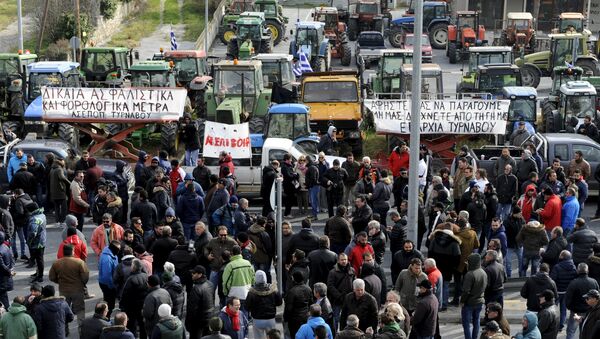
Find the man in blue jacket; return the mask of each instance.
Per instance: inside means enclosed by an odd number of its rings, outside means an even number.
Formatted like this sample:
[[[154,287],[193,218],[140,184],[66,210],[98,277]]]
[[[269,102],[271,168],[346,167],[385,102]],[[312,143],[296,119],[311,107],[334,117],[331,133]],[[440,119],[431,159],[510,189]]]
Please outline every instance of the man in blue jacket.
[[[302,325],[296,334],[295,339],[311,339],[315,338],[314,330],[319,326],[324,326],[327,331],[327,335],[328,339],[334,339],[330,327],[321,316],[321,306],[317,304],[310,305],[310,316],[307,321],[306,324]]]
[[[8,165],[7,171],[7,175],[9,183],[12,181],[13,175],[20,169],[20,165],[21,163],[25,163],[27,162],[27,158],[22,149],[17,149],[15,153],[10,159]]]
[[[104,248],[100,256],[98,266],[98,279],[99,285],[103,293],[103,299],[107,302],[108,308],[108,314],[111,314],[114,307],[117,294],[117,289],[113,281],[113,274],[117,267],[118,263],[118,258],[117,256],[120,251],[121,243],[117,240],[112,240],[109,245]]]
[[[575,222],[579,215],[580,205],[576,196],[575,190],[573,188],[569,188],[566,192],[561,214],[562,216],[561,224],[565,237],[572,233],[574,229]]]

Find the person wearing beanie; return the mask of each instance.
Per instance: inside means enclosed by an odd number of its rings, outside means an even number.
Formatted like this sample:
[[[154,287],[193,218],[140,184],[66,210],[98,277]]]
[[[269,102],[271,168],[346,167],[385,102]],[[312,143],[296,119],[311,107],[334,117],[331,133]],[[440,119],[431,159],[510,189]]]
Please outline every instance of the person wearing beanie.
[[[208,334],[215,303],[215,289],[213,284],[208,280],[204,266],[196,265],[190,272],[192,277],[193,285],[188,294],[185,323],[185,327],[190,334],[190,339],[195,339],[199,338],[204,334]],[[214,331],[215,327],[211,327],[210,331]]]
[[[67,324],[74,320],[74,316],[69,306],[63,297],[59,297],[55,296],[55,288],[51,285],[47,285],[42,288],[42,298],[39,305],[35,309],[34,315],[33,317],[37,327],[38,339],[50,339],[65,338],[67,334],[66,332]]]
[[[85,316],[85,305],[84,301],[86,293],[86,284],[89,278],[89,270],[85,262],[81,259],[74,256],[74,246],[70,244],[62,246],[64,256],[53,263],[49,272],[49,280],[59,285],[59,289],[60,295],[65,297],[67,301],[71,306],[72,310],[77,316],[80,325]]]
[[[175,316],[171,315],[171,309],[170,305],[166,304],[162,304],[158,307],[158,311],[159,320],[154,329],[151,336],[151,339],[158,338],[185,338],[185,330],[183,325],[180,319]]]
[[[291,274],[292,283],[287,285],[287,289],[285,297],[283,320],[287,324],[291,338],[295,338],[297,330],[307,321],[309,312],[309,307],[313,302],[313,294],[311,290],[304,282],[304,276],[299,270]]]
[[[78,229],[79,227],[79,223],[77,218],[72,214],[68,214],[65,218],[65,226],[62,231],[61,236],[63,241],[68,237],[67,232],[67,230],[71,227],[76,228],[77,230],[77,234],[79,238],[82,242],[86,242],[86,238],[84,234]]]
[[[438,318],[438,310],[439,304],[437,299],[432,292],[432,283],[427,279],[423,280],[417,285],[419,290],[419,296],[417,304],[411,320],[412,329],[417,335],[417,337],[432,337],[435,335]]]
[[[246,298],[246,304],[249,315],[254,319],[253,328],[254,338],[265,338],[267,332],[271,329],[276,328],[276,308],[282,304],[282,298],[280,293],[277,288],[276,284],[268,284],[266,273],[259,269],[255,274],[255,283],[250,289]]]
[[[223,225],[227,227],[228,233],[235,237],[237,231],[234,227],[234,216],[236,211],[238,207],[238,198],[235,196],[231,196],[226,204],[217,209],[212,215],[212,221],[214,225]]]
[[[183,224],[177,218],[175,210],[171,207],[168,207],[165,213],[165,217],[163,221],[164,225],[170,227],[172,231],[171,237],[179,242],[180,238],[182,241],[185,240]],[[188,212],[186,211],[184,214]]]
[[[539,302],[541,309],[538,313],[538,328],[541,333],[542,338],[556,338],[558,334],[559,330],[560,318],[559,310],[555,303],[555,296],[553,290],[547,289],[542,292],[538,294]]]
[[[152,333],[155,325],[158,323],[161,318],[158,312],[159,307],[163,304],[167,304],[169,307],[169,314],[172,304],[173,306],[169,293],[164,289],[160,287],[160,280],[157,275],[152,275],[147,278],[148,288],[148,293],[144,300],[142,311],[142,315],[144,319],[144,325],[147,333]]]

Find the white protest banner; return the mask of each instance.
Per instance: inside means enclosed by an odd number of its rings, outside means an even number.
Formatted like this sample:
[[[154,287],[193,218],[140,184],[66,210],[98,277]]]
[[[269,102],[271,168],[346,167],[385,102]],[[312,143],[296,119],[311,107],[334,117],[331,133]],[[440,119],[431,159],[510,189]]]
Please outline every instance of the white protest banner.
[[[248,123],[238,124],[232,125],[206,121],[205,124],[205,128],[203,146],[203,157],[218,157],[221,152],[225,151],[231,154],[232,157],[238,159],[251,157],[251,147],[249,133],[249,127]]]
[[[43,121],[93,122],[112,122],[133,123],[137,121],[144,123],[175,121],[183,116],[187,93],[186,89],[176,88],[70,88],[42,87],[42,97]]]
[[[506,124],[510,100],[451,99],[442,100],[421,100],[420,133],[425,134],[505,134]],[[411,100],[364,100],[366,108],[370,110],[373,114],[377,132],[399,134],[410,134]]]

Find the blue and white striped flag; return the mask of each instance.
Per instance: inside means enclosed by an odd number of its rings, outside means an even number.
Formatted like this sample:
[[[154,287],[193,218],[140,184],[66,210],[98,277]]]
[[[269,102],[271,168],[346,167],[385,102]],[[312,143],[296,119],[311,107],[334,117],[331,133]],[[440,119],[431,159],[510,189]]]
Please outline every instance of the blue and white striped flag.
[[[298,52],[299,58],[299,66],[295,71],[295,72],[299,72],[301,74],[296,74],[296,76],[300,76],[303,74],[301,73],[313,72],[313,71],[306,55],[302,52]]]
[[[170,36],[171,50],[177,50],[178,48],[177,41],[175,35],[175,34],[171,29]]]

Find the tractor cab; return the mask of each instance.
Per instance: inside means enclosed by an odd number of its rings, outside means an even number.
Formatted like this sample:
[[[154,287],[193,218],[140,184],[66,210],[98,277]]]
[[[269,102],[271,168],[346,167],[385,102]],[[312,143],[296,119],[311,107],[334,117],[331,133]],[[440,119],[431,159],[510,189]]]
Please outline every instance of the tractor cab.
[[[289,20],[283,13],[283,7],[278,4],[278,0],[256,0],[255,5],[256,11],[264,13],[267,27],[270,30],[274,45],[276,45],[284,38],[287,22],[288,24]]]
[[[81,71],[88,87],[117,87],[122,86],[133,59],[131,52],[128,48],[122,47],[88,47],[82,49],[81,67]]]
[[[509,86],[521,86],[522,80],[521,82],[520,70],[518,66],[509,64],[487,64],[478,66],[478,70],[476,74],[476,81],[475,92],[482,93],[490,93],[495,99],[502,99],[503,93],[502,88]]]
[[[584,46],[586,42],[583,35],[575,33],[577,34],[550,34],[551,42],[550,47],[552,58],[550,61],[552,66],[562,66],[566,63],[573,64],[576,56],[583,55],[584,51]]]
[[[351,3],[349,0],[330,0],[329,5],[331,7],[332,7],[336,8],[339,16],[339,20],[343,22],[347,23],[348,18],[349,14],[348,10]],[[353,4],[357,1],[352,1]]]
[[[169,62],[163,61],[142,61],[135,64],[130,68],[131,80],[131,87],[167,87],[172,88],[176,87],[175,76]]]
[[[238,20],[241,13],[255,10],[255,5],[253,0],[232,0],[224,9],[225,12],[221,20],[221,23],[218,30],[218,36],[221,41],[222,42],[227,45],[230,39],[235,36],[235,29],[236,21]]]
[[[553,69],[552,86],[548,97],[554,97],[557,102],[560,94],[560,89],[562,85],[568,82],[582,80],[583,70],[581,67],[558,66]]]
[[[321,22],[317,22],[313,21],[309,22],[303,22],[301,21],[296,23],[296,32],[291,32],[293,38],[290,44],[289,53],[298,58],[299,58],[299,53],[303,53],[307,57],[313,71],[326,71],[329,67],[331,55],[329,41],[325,36],[324,28],[325,24]]]
[[[409,49],[386,49],[381,51],[381,57],[378,64],[377,74],[372,78],[370,86],[371,90],[380,97],[384,97],[391,94],[401,94],[400,70],[403,65],[408,64],[412,64],[413,51]]]
[[[268,124],[264,133],[265,138],[283,138],[293,140],[310,137],[311,133],[309,125],[309,107],[302,104],[282,104],[278,105],[275,105],[270,108],[268,114]]]
[[[502,33],[499,44],[501,46],[513,46],[513,49],[518,52],[524,47],[528,53],[534,52],[535,46],[535,30],[533,26],[533,17],[531,13],[525,12],[509,12],[507,15],[507,23],[506,28]]]
[[[25,100],[28,104],[41,95],[41,91],[42,87],[81,87],[81,77],[79,71],[79,63],[62,61],[44,61],[33,63],[28,65],[29,77],[27,95],[25,96]]]
[[[178,86],[185,87],[196,77],[208,74],[206,51],[188,50],[175,50],[164,52],[164,60],[173,63],[173,68]]]
[[[315,7],[313,15],[313,21],[320,22],[324,23],[324,29],[327,33],[331,34],[332,31],[335,36],[335,30],[339,29],[338,25],[339,19],[338,12],[337,8],[333,7]]]
[[[236,29],[235,36],[228,41],[227,56],[232,59],[248,59],[252,56],[258,53],[270,53],[272,49],[271,32],[266,26],[264,13],[258,12],[243,12],[236,22]]]
[[[479,47],[469,47],[468,72],[466,73],[471,73],[476,72],[480,65],[491,64],[503,64],[505,63],[512,64],[513,59],[512,55],[511,48],[506,46],[483,46]]]
[[[585,18],[583,14],[578,12],[564,12],[559,15],[558,19],[558,23],[557,27],[552,30],[553,33],[574,33],[574,32],[587,34],[588,36],[591,35],[591,32],[585,28],[584,21],[585,23]]]
[[[364,19],[366,17],[371,18],[371,17],[376,15],[381,14],[379,2],[378,1],[368,0],[361,0],[356,3],[356,9],[355,13],[359,14],[360,19]]]
[[[273,91],[272,98],[275,103],[289,103],[297,101],[298,93],[298,85],[292,70],[292,63],[293,57],[287,54],[270,53],[272,54],[259,54],[252,59],[262,61],[262,69],[263,79],[268,79],[268,81],[264,83],[265,88],[271,88]]]
[[[537,114],[537,93],[536,89],[532,87],[512,86],[502,88],[502,93],[505,99],[511,100],[508,113],[507,126],[505,136],[507,140],[518,127],[519,122],[524,121],[526,128],[530,134],[535,135]]]
[[[421,91],[423,95],[431,94],[435,94],[439,96],[443,96],[443,80],[441,67],[437,64],[423,64],[421,67],[421,82]],[[412,92],[412,86],[413,64],[403,64],[400,70],[401,74],[401,92],[407,94]]]
[[[583,122],[584,118],[588,115],[592,117],[592,121],[596,121],[599,116],[596,109],[596,101],[597,93],[595,87],[586,81],[570,81],[560,86],[560,95],[558,109],[553,112],[553,121],[547,121],[546,124],[553,123],[553,130],[549,131],[547,126],[547,132],[565,131],[572,133],[576,131]]]
[[[27,51],[24,53],[0,53],[0,108],[9,120],[13,117],[21,117],[22,113],[22,107],[18,104],[22,97],[24,87],[27,83],[28,75],[28,65],[37,62],[38,58],[36,54],[32,54]]]

